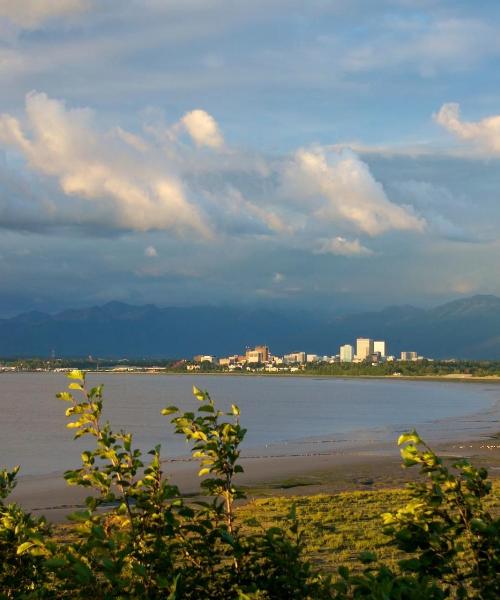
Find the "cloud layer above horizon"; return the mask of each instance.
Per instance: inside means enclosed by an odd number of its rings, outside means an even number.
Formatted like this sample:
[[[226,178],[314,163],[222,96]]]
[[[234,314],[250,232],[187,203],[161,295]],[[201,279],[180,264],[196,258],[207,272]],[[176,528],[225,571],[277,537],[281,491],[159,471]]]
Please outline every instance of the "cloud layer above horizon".
[[[0,2],[0,75],[6,92],[0,100],[0,274],[3,282],[0,314],[31,308],[57,308],[116,299],[164,304],[272,304],[319,307],[363,307],[399,302],[437,302],[461,294],[500,293],[497,264],[500,242],[495,223],[499,216],[500,88],[489,68],[500,55],[500,8],[492,1],[477,12],[468,2],[385,0],[376,7],[366,0],[351,3],[289,0],[285,15],[280,0],[257,1],[237,11],[229,0],[168,2],[69,0]]]

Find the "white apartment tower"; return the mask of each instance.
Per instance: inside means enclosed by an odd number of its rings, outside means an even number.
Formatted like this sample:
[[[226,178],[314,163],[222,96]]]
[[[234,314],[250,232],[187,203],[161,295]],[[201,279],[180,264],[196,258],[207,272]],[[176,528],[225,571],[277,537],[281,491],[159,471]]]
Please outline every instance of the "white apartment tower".
[[[374,347],[373,340],[368,338],[357,338],[356,343],[356,356],[358,360],[363,361],[374,353]]]
[[[374,341],[373,348],[374,346],[374,353],[379,353],[382,358],[386,358],[386,342],[381,340],[377,340],[379,341]]]
[[[352,345],[347,344],[340,347],[340,351],[339,354],[340,358],[340,362],[345,363],[345,362],[349,363],[353,361],[354,353],[354,349]]]

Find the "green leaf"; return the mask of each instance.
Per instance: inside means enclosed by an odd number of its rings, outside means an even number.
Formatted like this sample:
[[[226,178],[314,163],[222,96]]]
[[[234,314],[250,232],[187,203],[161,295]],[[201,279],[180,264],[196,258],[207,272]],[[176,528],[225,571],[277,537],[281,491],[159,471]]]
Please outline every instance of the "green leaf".
[[[195,386],[193,384],[193,390],[192,388],[193,394],[199,401],[204,401],[207,394]]]
[[[67,516],[67,518],[71,521],[84,523],[85,522],[89,519],[91,515],[90,511],[75,511]]]
[[[198,472],[198,476],[202,476],[210,473],[211,469],[206,467],[199,470],[201,471]]]
[[[35,544],[31,541],[27,541],[18,546],[16,554],[19,555],[24,554],[26,551],[35,546]]]
[[[71,393],[67,392],[61,392],[56,394],[56,398],[57,398],[64,401],[71,402],[73,401],[73,397]]]
[[[240,410],[238,406],[233,404],[231,406],[232,414],[236,416],[239,416],[240,414]]]
[[[70,379],[79,380],[83,381],[85,377],[84,373],[80,370],[73,370],[67,374],[67,377]]]
[[[67,565],[67,563],[65,559],[54,557],[53,557],[46,560],[45,559],[44,565],[47,567],[52,569],[57,568],[61,568]]]
[[[83,386],[81,384],[77,383],[70,383],[68,387],[70,389],[78,390],[81,391],[83,390]]]
[[[339,574],[344,580],[348,580],[349,578],[349,569],[347,568],[348,567],[342,566],[338,568],[338,572]]]
[[[364,551],[360,553],[359,557],[360,561],[364,564],[368,564],[376,561],[377,557],[375,553],[368,551]]]
[[[228,531],[224,530],[222,530],[221,533],[221,539],[222,539],[226,542],[231,545],[235,545],[235,541],[233,537]]]
[[[417,445],[423,442],[422,441],[416,430],[412,430],[411,432],[406,432],[399,436],[398,441],[398,446],[400,446],[405,443],[410,442],[411,442],[416,445]]]
[[[161,414],[165,416],[167,416],[174,413],[178,411],[178,408],[174,406],[170,406],[161,410]]]

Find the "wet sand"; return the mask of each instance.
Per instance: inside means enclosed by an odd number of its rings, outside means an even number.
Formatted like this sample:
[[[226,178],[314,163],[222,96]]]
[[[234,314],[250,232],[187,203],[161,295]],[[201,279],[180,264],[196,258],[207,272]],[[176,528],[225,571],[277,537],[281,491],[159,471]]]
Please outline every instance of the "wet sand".
[[[249,499],[272,495],[307,495],[319,493],[331,493],[359,489],[370,490],[387,487],[398,487],[417,476],[418,468],[402,469],[398,449],[392,444],[380,444],[352,449],[285,456],[253,456],[240,459],[245,472],[237,477],[236,483],[244,488]],[[68,514],[82,507],[89,490],[67,485],[60,472],[52,474],[20,477],[18,485],[10,499],[19,503],[35,515],[43,515],[53,522],[63,522]],[[435,445],[435,450],[443,456],[469,458],[477,465],[487,466],[492,477],[500,477],[500,440],[485,436],[482,440]],[[170,476],[170,481],[178,486],[182,494],[191,496],[199,493],[198,462],[188,459],[177,459],[163,463],[164,473]]]

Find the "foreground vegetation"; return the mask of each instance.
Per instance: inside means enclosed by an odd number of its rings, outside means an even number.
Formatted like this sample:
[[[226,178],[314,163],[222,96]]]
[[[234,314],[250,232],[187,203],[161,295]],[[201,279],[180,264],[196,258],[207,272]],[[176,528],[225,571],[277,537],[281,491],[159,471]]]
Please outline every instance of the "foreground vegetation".
[[[162,473],[159,445],[151,450],[147,461],[134,446],[131,433],[113,431],[110,424],[102,421],[102,386],[86,389],[84,372],[70,372],[70,390],[57,396],[67,403],[68,426],[79,437],[93,437],[95,447],[82,453],[82,467],[64,474],[68,484],[86,487],[92,492],[86,500],[86,509],[73,514],[70,534],[63,537],[42,519],[36,519],[6,500],[16,483],[17,469],[0,472],[0,599],[87,598],[239,599],[420,599],[467,598],[486,600],[500,597],[500,521],[495,515],[495,499],[486,471],[461,460],[447,467],[414,431],[399,437],[404,466],[418,466],[424,479],[410,485],[406,492],[378,492],[378,500],[389,506],[376,527],[374,518],[378,508],[371,493],[291,500],[277,499],[259,501],[236,510],[234,503],[245,495],[234,484],[234,476],[243,470],[238,463],[239,447],[245,435],[236,405],[229,414],[219,411],[206,391],[193,390],[200,403],[197,411],[180,414],[175,406],[167,407],[161,412],[170,418],[176,432],[192,443],[193,458],[199,459],[205,502],[187,502]]]
[[[314,570],[324,573],[335,573],[339,567],[346,567],[358,574],[366,567],[361,559],[368,552],[375,552],[379,562],[397,570],[399,561],[405,559],[405,553],[392,543],[381,527],[381,515],[385,513],[394,513],[411,501],[411,490],[401,489],[345,492],[333,495],[321,494],[311,496],[259,498],[239,508],[238,517],[243,521],[255,517],[263,527],[282,526],[294,505],[299,528],[302,533],[303,553],[312,564]],[[491,493],[484,499],[485,508],[496,517],[500,517],[500,480],[494,480]]]

